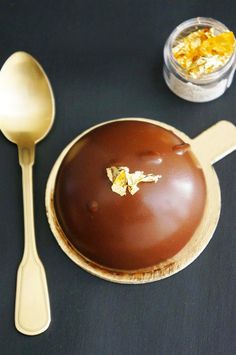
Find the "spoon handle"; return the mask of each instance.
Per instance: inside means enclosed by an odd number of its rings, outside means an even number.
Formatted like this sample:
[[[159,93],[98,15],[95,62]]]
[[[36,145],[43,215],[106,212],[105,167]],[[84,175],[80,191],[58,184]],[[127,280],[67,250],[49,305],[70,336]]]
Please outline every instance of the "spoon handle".
[[[15,325],[18,331],[27,335],[36,335],[41,333],[47,329],[51,321],[49,298],[46,277],[44,268],[38,256],[36,247],[34,225],[33,200],[32,173],[32,169],[34,161],[34,146],[30,147],[18,147],[19,155],[19,160],[22,170],[23,196],[24,210],[25,241],[23,257],[18,269],[17,278],[15,313]]]

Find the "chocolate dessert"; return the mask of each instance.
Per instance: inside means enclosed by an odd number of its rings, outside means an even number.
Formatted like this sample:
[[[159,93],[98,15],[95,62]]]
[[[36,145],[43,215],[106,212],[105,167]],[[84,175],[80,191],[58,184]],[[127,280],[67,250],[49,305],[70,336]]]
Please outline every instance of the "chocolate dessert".
[[[165,260],[170,258],[183,248],[192,236],[199,224],[203,215],[206,196],[206,185],[202,170],[191,151],[191,147],[171,131],[151,123],[129,120],[127,121],[116,121],[97,127],[83,136],[73,145],[64,158],[58,172],[55,185],[54,202],[57,219],[68,241],[81,255],[102,267],[115,270],[130,271],[150,268]]]

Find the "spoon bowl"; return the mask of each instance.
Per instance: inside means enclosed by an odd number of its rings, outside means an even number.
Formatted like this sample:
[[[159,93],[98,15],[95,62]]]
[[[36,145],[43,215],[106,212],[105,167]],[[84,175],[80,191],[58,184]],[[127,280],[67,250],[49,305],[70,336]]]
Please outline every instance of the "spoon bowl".
[[[38,256],[35,239],[34,222],[32,168],[34,163],[35,149],[35,144],[45,137],[51,128],[54,120],[55,110],[55,105],[53,93],[48,78],[39,63],[30,55],[24,52],[16,52],[6,61],[1,70],[0,75],[0,126],[3,134],[12,142],[18,145],[19,162],[22,169],[23,196],[24,212],[25,240],[23,257],[18,269],[17,278],[15,312],[15,324],[17,329],[24,334],[29,335],[33,335],[40,334],[48,328],[51,318],[48,291],[45,271],[42,263]]]
[[[24,52],[17,52],[10,56],[1,69],[0,92],[0,126],[3,133],[10,141],[19,145],[30,145],[38,142],[44,138],[51,128],[54,120],[55,112],[55,105],[53,93],[48,79],[44,71],[38,62],[30,55]]]

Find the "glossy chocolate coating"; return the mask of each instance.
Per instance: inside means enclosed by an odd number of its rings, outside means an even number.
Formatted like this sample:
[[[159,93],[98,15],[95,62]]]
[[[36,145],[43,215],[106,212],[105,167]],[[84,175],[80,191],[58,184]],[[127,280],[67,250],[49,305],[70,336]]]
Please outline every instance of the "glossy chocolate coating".
[[[58,220],[67,238],[80,253],[92,261],[105,267],[117,270],[137,270],[153,266],[175,255],[190,239],[202,218],[206,199],[206,187],[203,173],[192,154],[191,149],[179,138],[172,132],[154,124],[137,121],[115,121],[90,131],[74,144],[65,157],[60,167],[56,180],[54,202]],[[106,168],[113,166],[128,166],[131,172],[142,170],[145,174],[152,173],[163,177],[156,183],[140,183],[138,192],[134,195],[121,196],[111,191],[111,183],[106,174]],[[174,148],[179,145],[183,145],[184,149]],[[182,149],[184,153],[178,153]]]

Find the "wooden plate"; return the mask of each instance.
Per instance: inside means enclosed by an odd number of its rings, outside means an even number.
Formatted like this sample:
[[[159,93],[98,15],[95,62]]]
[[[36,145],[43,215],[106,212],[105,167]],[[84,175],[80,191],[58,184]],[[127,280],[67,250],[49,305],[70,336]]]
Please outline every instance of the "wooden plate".
[[[172,275],[183,269],[195,260],[205,248],[211,239],[217,225],[219,218],[221,206],[221,199],[219,182],[212,164],[231,152],[236,149],[236,127],[231,123],[227,121],[221,121],[204,132],[194,139],[191,139],[186,135],[180,131],[168,125],[161,122],[143,118],[123,118],[105,122],[92,127],[81,134],[72,141],[62,152],[55,163],[50,174],[47,184],[46,191],[46,208],[48,220],[52,231],[59,245],[69,258],[85,270],[94,275],[106,280],[119,283],[134,284],[139,284],[156,281]],[[141,121],[151,123],[160,126],[169,130],[178,136],[185,142],[190,144],[197,162],[203,169],[207,187],[207,194],[206,203],[202,220],[192,237],[182,250],[173,257],[148,269],[136,272],[116,272],[104,268],[97,264],[92,262],[79,253],[70,243],[66,237],[57,219],[54,207],[54,192],[56,177],[62,161],[69,150],[76,142],[86,134],[97,127],[111,123],[115,121],[126,121],[124,120]]]

